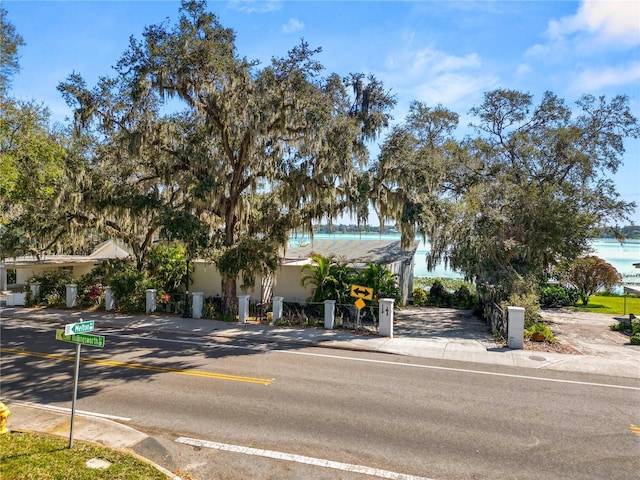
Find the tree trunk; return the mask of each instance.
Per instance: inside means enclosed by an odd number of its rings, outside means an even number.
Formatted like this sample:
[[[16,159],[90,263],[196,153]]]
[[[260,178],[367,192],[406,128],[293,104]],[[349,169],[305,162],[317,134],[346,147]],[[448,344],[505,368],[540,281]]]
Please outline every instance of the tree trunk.
[[[222,290],[223,300],[222,305],[224,315],[231,315],[235,312],[238,301],[236,291],[236,279],[222,278]]]

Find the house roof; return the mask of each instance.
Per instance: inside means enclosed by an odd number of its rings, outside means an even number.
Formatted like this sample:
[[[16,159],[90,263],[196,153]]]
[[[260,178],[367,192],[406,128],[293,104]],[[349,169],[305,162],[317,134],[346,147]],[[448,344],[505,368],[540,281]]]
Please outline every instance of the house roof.
[[[23,256],[12,259],[10,263],[14,265],[43,264],[80,264],[95,263],[96,261],[117,258],[125,258],[130,254],[116,244],[111,239],[99,245],[90,255],[43,255],[39,257],[33,256]]]
[[[400,240],[364,239],[355,240],[351,239],[332,238],[330,239],[315,239],[307,244],[290,246],[283,253],[283,263],[287,264],[309,258],[315,253],[326,257],[332,255],[355,264],[363,264],[370,262],[381,264],[386,264],[398,261],[411,261],[420,243],[416,241],[409,250],[402,250]]]

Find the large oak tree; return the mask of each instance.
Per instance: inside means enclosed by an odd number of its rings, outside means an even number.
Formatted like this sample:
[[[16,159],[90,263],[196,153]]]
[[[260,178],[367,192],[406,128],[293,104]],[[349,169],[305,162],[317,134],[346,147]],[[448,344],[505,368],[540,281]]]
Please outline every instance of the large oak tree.
[[[116,68],[116,79],[103,78],[93,90],[87,89],[81,77],[73,74],[60,88],[75,107],[78,127],[95,129],[101,144],[93,161],[114,168],[104,181],[110,188],[100,188],[105,213],[118,218],[131,214],[130,226],[139,214],[158,214],[157,221],[141,222],[150,233],[157,222],[165,234],[195,248],[207,240],[223,278],[223,293],[230,307],[235,300],[237,276],[242,275],[244,287],[250,285],[258,272],[267,273],[276,269],[278,248],[286,244],[288,230],[304,225],[311,226],[313,219],[333,218],[352,205],[353,199],[362,197],[359,191],[367,158],[366,142],[377,135],[387,123],[394,100],[376,79],[356,73],[342,80],[336,74],[321,78],[322,67],[313,57],[319,50],[312,50],[304,41],[264,67],[237,54],[234,31],[223,27],[214,14],[206,12],[204,1],[183,1],[178,23],[147,26],[140,41],[133,39]],[[204,224],[209,232],[202,236]]]

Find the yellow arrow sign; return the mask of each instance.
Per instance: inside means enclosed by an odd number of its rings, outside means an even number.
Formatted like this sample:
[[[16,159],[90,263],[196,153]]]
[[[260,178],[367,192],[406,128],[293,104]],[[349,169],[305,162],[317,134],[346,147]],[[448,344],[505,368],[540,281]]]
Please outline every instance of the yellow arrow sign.
[[[356,298],[360,298],[366,300],[371,300],[373,297],[373,290],[372,288],[356,285],[352,285],[351,290],[351,296]]]

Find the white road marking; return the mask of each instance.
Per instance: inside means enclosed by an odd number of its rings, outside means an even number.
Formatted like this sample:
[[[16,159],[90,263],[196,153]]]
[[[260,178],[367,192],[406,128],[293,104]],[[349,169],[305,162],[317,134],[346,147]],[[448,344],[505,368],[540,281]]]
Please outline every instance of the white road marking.
[[[204,341],[202,342],[184,340],[166,339],[133,335],[125,335],[104,333],[105,336],[121,337],[130,339],[134,338],[158,341],[170,343],[180,343],[195,344],[203,346],[219,348],[238,349],[264,352],[268,351],[272,352],[334,359],[382,364],[456,372],[512,378],[578,385],[620,389],[636,391],[640,391],[640,387],[629,386],[567,380],[546,378],[531,376],[482,371],[480,370],[462,369],[458,368],[404,363],[344,356],[284,350],[276,348],[272,349],[266,349],[262,347],[246,347],[234,345],[228,345]],[[20,325],[21,328],[47,329],[42,326],[26,325]]]
[[[323,354],[285,350],[273,350],[273,352],[288,354],[320,357],[361,362],[381,364],[428,369],[435,370],[457,372],[493,376],[549,382],[571,384],[587,386],[592,386],[640,391],[640,387],[589,382],[576,381],[560,379],[545,378],[532,376],[520,375],[458,368],[427,365],[402,363],[380,360],[368,359],[344,356],[338,356]]]
[[[28,406],[34,408],[38,408],[44,410],[50,410],[54,411],[68,413],[72,413],[70,408],[54,406],[55,405],[39,404],[29,402],[17,400],[9,400],[13,403],[20,405]],[[93,412],[84,411],[80,410],[76,410],[76,415],[88,417],[94,417],[127,422],[132,420],[130,418],[111,415]]]
[[[433,480],[425,477],[421,477],[364,466],[351,464],[311,457],[248,447],[221,443],[184,437],[178,437],[175,442],[202,448],[209,448],[224,451],[264,457],[268,458],[299,463],[321,467],[356,473],[388,479],[397,480]]]

